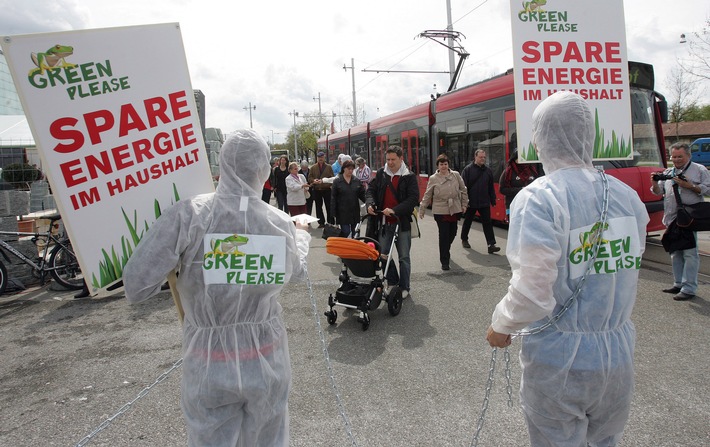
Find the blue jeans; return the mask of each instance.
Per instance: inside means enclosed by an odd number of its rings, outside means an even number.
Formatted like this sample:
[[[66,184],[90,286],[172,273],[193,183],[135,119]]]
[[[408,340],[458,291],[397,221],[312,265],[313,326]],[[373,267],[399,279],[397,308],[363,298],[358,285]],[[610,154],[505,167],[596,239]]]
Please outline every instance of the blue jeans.
[[[347,237],[345,238],[351,237],[352,230],[354,226],[350,224],[340,224],[341,231],[340,236],[343,237]]]
[[[697,284],[700,261],[697,245],[695,248],[675,251],[671,253],[672,267],[674,279],[674,286],[680,288],[683,293],[695,295],[697,290]],[[697,233],[694,234],[697,242]]]
[[[275,196],[277,203],[277,208],[287,213],[288,213],[287,196],[287,190],[276,189]]]
[[[386,277],[389,286],[398,285],[403,290],[410,291],[411,260],[410,262],[411,235],[411,231],[404,231],[400,230],[395,244],[399,260],[400,272],[399,275],[393,262],[391,261]],[[379,241],[381,248],[381,253],[390,255],[389,251],[394,235],[395,225],[384,225],[380,231]]]

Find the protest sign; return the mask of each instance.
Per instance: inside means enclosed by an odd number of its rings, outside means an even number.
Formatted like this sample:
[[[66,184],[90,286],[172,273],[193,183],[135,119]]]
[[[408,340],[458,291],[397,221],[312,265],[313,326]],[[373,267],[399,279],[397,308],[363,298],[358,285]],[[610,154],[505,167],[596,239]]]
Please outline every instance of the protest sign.
[[[519,162],[537,161],[537,155],[531,140],[532,114],[538,104],[556,91],[566,90],[578,93],[588,101],[595,114],[596,133],[593,159],[598,160],[627,160],[633,158],[631,113],[623,2],[618,0],[603,0],[592,2],[584,2],[565,0],[535,0],[522,2],[511,0],[511,13],[513,40],[515,94]]]
[[[119,285],[123,267],[143,235],[164,210],[181,198],[214,191],[213,184],[190,79],[179,24],[164,24],[12,36],[4,36],[1,46],[6,57],[56,202],[80,262],[84,276],[93,293],[105,294]]]

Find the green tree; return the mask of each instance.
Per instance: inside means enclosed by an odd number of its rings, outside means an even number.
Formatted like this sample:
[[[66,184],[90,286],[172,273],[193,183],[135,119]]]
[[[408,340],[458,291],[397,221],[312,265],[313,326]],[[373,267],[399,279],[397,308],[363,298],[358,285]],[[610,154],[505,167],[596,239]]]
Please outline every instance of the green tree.
[[[687,121],[703,121],[710,120],[710,105],[700,106],[696,105],[688,108],[685,115]]]
[[[34,181],[39,180],[41,173],[37,167],[32,165],[16,163],[18,164],[11,164],[2,169],[2,176],[3,180],[11,184],[15,189],[29,189],[29,184]]]
[[[320,133],[322,128],[322,124],[317,111],[306,114],[301,117],[301,121],[296,123],[296,135],[298,139],[297,150],[299,154],[295,154],[295,140],[293,127],[288,133],[285,144],[292,156],[291,159],[296,160],[302,160],[304,159],[315,160],[315,155],[317,151],[317,141],[320,137]]]

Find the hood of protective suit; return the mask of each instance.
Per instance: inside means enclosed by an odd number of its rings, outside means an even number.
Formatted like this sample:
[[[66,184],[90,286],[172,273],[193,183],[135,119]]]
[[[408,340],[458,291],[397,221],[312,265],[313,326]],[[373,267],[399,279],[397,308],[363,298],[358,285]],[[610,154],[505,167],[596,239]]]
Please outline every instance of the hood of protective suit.
[[[217,194],[224,195],[261,195],[264,183],[268,179],[270,171],[270,152],[267,143],[257,132],[248,129],[238,131],[230,135],[222,146],[220,154],[220,179],[217,188]]]
[[[570,167],[592,168],[592,157],[595,134],[592,110],[584,99],[575,93],[563,91],[553,94],[540,103],[533,113],[532,140],[536,146],[539,158],[546,173],[551,173],[559,169]]]

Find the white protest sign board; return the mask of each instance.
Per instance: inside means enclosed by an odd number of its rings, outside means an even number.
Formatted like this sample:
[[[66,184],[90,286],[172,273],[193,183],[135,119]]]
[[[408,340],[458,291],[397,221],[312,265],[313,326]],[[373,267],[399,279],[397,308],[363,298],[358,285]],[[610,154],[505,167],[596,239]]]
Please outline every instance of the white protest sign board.
[[[2,46],[32,131],[57,204],[90,289],[100,294],[114,288],[122,276],[122,269],[140,239],[162,211],[180,199],[214,190],[178,23],[2,37]]]
[[[623,0],[602,0],[591,2],[564,0],[541,0],[525,1],[511,0],[511,16],[513,40],[515,97],[519,161],[534,161],[538,159],[531,139],[532,113],[538,104],[556,91],[566,90],[578,93],[588,101],[595,114],[596,133],[593,159],[598,160],[633,159],[631,114]]]

